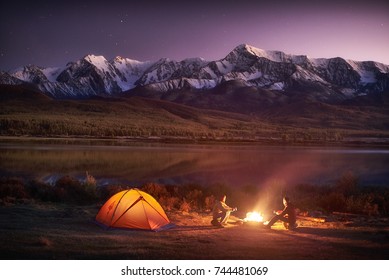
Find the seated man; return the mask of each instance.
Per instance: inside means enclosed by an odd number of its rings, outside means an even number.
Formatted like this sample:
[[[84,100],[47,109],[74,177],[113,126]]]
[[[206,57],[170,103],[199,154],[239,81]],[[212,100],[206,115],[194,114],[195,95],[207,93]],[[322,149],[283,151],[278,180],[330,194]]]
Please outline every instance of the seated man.
[[[264,225],[269,228],[276,222],[280,220],[284,222],[284,225],[286,229],[293,229],[297,227],[296,220],[296,216],[295,209],[294,205],[290,202],[289,198],[285,196],[283,199],[283,203],[285,207],[282,211],[277,212],[275,216],[267,223],[265,221]]]
[[[220,200],[215,202],[215,204],[213,208],[213,220],[211,221],[212,225],[219,226],[221,226],[226,225],[230,215],[230,213],[237,210],[237,208],[233,208],[229,206],[225,203],[226,199],[226,195],[223,195]]]

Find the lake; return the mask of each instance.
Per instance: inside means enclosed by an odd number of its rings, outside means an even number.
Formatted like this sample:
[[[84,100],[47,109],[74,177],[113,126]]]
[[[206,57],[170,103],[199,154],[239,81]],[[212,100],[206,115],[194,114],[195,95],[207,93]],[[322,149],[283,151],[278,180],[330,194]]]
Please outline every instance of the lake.
[[[113,184],[117,183],[135,185],[151,182],[166,184],[200,184],[206,186],[214,184],[222,184],[239,187],[248,185],[260,187],[276,182],[286,185],[293,185],[303,183],[328,184],[333,182],[347,172],[351,172],[359,178],[359,182],[364,185],[379,185],[389,186],[389,149],[370,148],[303,147],[269,146],[243,145],[215,145],[159,144],[155,143],[141,144],[137,143],[116,144],[111,142],[94,144],[84,143],[75,143],[65,144],[60,142],[52,144],[27,141],[23,142],[2,140],[0,144],[0,176],[19,176],[28,179],[37,179],[47,182],[53,182],[63,175],[69,175],[82,179],[87,171],[97,179],[99,185]]]

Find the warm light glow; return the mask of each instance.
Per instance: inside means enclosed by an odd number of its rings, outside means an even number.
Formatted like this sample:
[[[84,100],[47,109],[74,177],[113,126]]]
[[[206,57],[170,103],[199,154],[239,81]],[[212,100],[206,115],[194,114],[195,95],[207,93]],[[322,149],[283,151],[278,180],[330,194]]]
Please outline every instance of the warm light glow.
[[[261,222],[263,221],[263,217],[260,212],[255,212],[255,211],[253,212],[249,212],[246,214],[246,218],[243,220],[246,222],[250,222],[252,221],[257,222]]]

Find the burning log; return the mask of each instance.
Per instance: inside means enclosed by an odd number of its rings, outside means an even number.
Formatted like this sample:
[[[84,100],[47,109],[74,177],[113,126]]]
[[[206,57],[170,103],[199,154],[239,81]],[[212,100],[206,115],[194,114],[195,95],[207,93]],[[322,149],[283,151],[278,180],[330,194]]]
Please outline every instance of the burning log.
[[[249,224],[258,225],[258,224],[263,222],[263,217],[261,213],[259,212],[253,211],[255,212],[249,212],[246,214],[246,218],[243,219],[243,223],[245,224]]]

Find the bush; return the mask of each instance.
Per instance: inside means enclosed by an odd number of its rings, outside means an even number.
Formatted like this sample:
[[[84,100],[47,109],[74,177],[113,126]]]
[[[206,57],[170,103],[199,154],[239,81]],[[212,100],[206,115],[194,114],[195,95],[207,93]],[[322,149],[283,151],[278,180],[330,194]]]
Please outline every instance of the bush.
[[[97,196],[96,187],[94,186],[88,186],[82,183],[76,179],[72,177],[68,176],[64,176],[57,181],[55,185],[55,189],[54,192],[56,200],[62,202],[68,202],[85,203],[90,202],[96,200]]]
[[[377,206],[378,210],[381,215],[385,215],[388,216],[389,214],[389,191],[381,189],[374,192],[376,194],[374,198],[374,202]]]
[[[169,196],[169,192],[167,191],[166,187],[155,183],[147,183],[147,184],[141,187],[141,190],[149,194],[158,200],[163,197],[167,197]]]
[[[97,184],[97,182],[95,178],[86,171],[86,178],[84,184],[89,188],[96,188]]]
[[[115,185],[110,185],[112,186],[107,186],[98,188],[97,193],[100,200],[105,202],[107,200],[112,196],[117,193],[126,189],[126,188],[121,186]]]
[[[37,180],[34,180],[29,182],[28,186],[28,190],[31,196],[31,197],[44,201],[53,201],[54,199],[54,193],[53,188],[51,185],[43,183]]]
[[[84,184],[83,182],[83,186],[85,193],[87,201],[88,200],[96,200],[97,196],[98,198],[97,189],[97,182],[95,178],[87,172],[86,173],[86,178]]]
[[[351,172],[346,172],[340,177],[335,186],[336,191],[341,193],[347,196],[351,195],[356,193],[358,184],[358,178]]]
[[[346,201],[345,196],[341,193],[336,192],[332,192],[327,195],[322,197],[319,202],[319,206],[320,206],[325,210],[329,212],[338,211],[342,212],[346,210]]]
[[[234,190],[224,185],[215,185],[207,188],[197,185],[161,185],[154,183],[144,184],[141,189],[154,197],[165,210],[198,211],[211,211],[216,200],[222,194],[227,194],[227,204],[238,207],[241,211],[252,211],[257,204],[263,205],[270,210],[281,206],[281,195],[280,188],[273,189],[274,184],[259,191],[254,186],[248,186]],[[298,185],[294,187],[282,186],[292,198],[296,207],[304,211],[324,210],[328,212],[336,211],[370,215],[389,215],[389,192],[386,187],[357,187],[357,178],[350,173],[343,175],[333,186],[305,185]],[[84,182],[69,176],[65,176],[59,179],[53,186],[36,180],[25,183],[21,178],[0,178],[0,202],[5,205],[22,202],[31,198],[46,201],[73,203],[93,203],[99,200],[104,202],[116,193],[130,188],[117,185],[102,187],[97,187],[95,178],[87,173]]]
[[[76,196],[77,192],[81,192],[80,189],[81,189],[81,185],[78,180],[75,179],[69,176],[64,176],[57,180],[54,187],[54,200],[62,202],[66,202],[71,200],[72,199]]]
[[[18,178],[2,178],[0,181],[0,198],[10,197],[18,199],[23,199],[30,198],[30,196],[22,179]]]
[[[212,210],[216,200],[214,196],[212,195],[205,197],[205,210]]]
[[[180,202],[181,202],[179,198],[177,197],[161,197],[158,201],[163,208],[163,209],[171,211],[172,210],[179,209],[181,204]]]
[[[191,207],[191,209],[202,210],[204,207],[204,203],[203,194],[201,190],[196,189],[189,191],[189,192],[186,197],[187,201],[188,200]]]
[[[180,206],[179,210],[183,211],[184,212],[190,212],[191,210],[191,208],[190,203],[189,203],[184,199]]]

